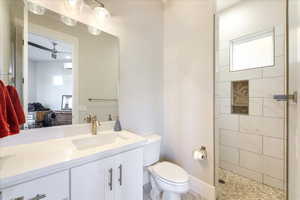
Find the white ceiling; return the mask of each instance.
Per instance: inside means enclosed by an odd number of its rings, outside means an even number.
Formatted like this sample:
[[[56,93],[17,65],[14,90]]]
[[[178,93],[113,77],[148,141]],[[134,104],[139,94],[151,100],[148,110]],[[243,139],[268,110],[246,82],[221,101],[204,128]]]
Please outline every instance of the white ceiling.
[[[239,3],[239,2],[243,0],[216,0],[216,6],[217,12],[221,11],[222,10],[232,6],[235,4]]]
[[[29,45],[28,47],[29,49],[28,55],[29,53],[29,59],[35,61],[52,61],[71,60],[72,56],[72,53],[58,53],[57,55],[57,59],[55,59],[51,58],[51,52],[34,47]],[[45,47],[50,49],[54,48],[52,42],[56,42],[58,44],[55,48],[59,51],[69,52],[72,52],[72,46],[69,44],[65,43],[61,41],[54,40],[46,37],[31,33],[29,33],[29,37],[28,39],[29,41],[34,43]]]

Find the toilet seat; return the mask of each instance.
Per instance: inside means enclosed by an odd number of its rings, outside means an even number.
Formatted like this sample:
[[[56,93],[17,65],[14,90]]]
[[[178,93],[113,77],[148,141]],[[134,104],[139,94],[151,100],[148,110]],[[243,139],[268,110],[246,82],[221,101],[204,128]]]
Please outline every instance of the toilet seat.
[[[152,174],[153,173],[156,177],[156,178],[166,183],[176,185],[180,185],[185,184],[187,183],[189,179],[188,175],[186,171],[180,167],[172,163],[168,162],[160,162],[151,167]]]

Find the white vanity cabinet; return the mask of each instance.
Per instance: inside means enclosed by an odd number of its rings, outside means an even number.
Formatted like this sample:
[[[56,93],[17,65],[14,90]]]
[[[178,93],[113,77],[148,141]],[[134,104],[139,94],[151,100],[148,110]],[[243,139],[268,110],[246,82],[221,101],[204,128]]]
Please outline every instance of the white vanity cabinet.
[[[1,190],[0,200],[57,200],[69,200],[69,175],[68,171],[64,171],[54,174],[50,175],[27,182]]]
[[[81,200],[85,199],[92,200],[141,200],[143,197],[143,153],[142,148],[122,153],[112,157],[90,163],[77,167],[71,169],[71,200]]]
[[[116,171],[118,175],[117,177],[122,177],[122,179],[121,180],[117,180],[116,187],[115,196],[115,200],[142,200],[143,198],[143,151],[142,149],[138,149],[136,150],[127,152],[118,157],[116,167],[117,167]],[[118,174],[122,174],[121,176]]]

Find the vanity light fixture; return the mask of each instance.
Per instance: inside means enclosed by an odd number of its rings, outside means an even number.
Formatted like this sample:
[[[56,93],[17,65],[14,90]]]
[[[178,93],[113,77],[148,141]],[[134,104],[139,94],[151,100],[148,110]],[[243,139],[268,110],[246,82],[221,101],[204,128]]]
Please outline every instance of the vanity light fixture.
[[[100,35],[102,31],[99,29],[93,26],[88,26],[88,30],[90,34],[95,35]]]
[[[68,0],[68,2],[71,6],[75,6],[83,1],[77,0]]]
[[[85,0],[85,2],[90,8],[94,10],[94,13],[99,20],[104,20],[110,17],[111,16],[110,13],[105,7],[104,3],[101,2],[101,0]]]
[[[67,6],[73,9],[75,9],[73,8],[81,10],[82,6],[83,8],[84,2],[83,0],[65,0],[66,7]]]
[[[77,21],[73,19],[62,15],[61,17],[61,21],[65,24],[69,26],[75,26],[77,23]]]
[[[46,11],[47,10],[43,7],[37,4],[30,0],[28,2],[28,7],[29,11],[37,15],[44,15]]]
[[[94,11],[96,15],[100,20],[104,20],[110,18],[110,16],[111,16],[109,11],[104,7],[104,4],[96,0],[95,0],[98,4],[94,9]]]

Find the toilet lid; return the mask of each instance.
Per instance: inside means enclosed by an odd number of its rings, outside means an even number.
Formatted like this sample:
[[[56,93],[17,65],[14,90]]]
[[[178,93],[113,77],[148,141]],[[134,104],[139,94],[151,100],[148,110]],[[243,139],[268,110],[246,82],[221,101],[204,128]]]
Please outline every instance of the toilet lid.
[[[168,162],[160,162],[152,167],[153,173],[163,179],[169,182],[178,183],[184,183],[188,181],[188,175],[186,171],[180,167],[172,163]]]

